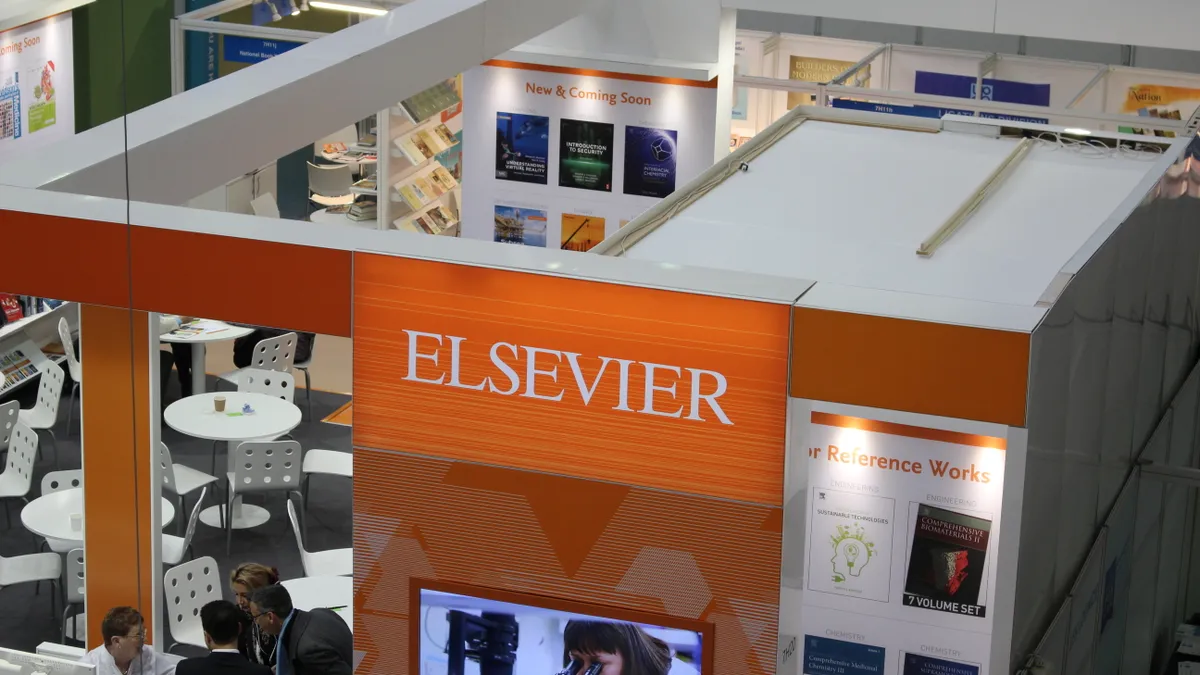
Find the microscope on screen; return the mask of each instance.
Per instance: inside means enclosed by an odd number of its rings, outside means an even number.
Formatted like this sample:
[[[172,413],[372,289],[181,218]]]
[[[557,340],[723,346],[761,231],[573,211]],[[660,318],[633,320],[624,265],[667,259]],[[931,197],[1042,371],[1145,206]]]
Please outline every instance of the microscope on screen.
[[[465,661],[469,659],[478,663],[480,675],[513,675],[517,649],[519,628],[514,616],[510,614],[484,612],[479,616],[452,609],[447,615],[449,626],[449,637],[446,649],[448,657],[448,675],[465,675]]]

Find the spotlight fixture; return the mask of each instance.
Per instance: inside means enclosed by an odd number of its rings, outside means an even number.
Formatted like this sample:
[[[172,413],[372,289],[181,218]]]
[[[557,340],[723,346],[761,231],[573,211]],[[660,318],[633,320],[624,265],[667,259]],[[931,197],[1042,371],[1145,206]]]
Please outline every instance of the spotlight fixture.
[[[388,10],[376,6],[357,4],[348,1],[333,2],[322,0],[311,0],[310,5],[315,8],[353,13],[365,14],[375,16],[382,16],[387,14]]]

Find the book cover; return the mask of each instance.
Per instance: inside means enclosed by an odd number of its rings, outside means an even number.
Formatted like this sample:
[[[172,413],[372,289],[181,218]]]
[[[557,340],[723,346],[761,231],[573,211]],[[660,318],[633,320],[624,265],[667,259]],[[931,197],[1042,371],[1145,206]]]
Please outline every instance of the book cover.
[[[979,675],[980,669],[978,665],[963,663],[925,655],[905,652],[903,656],[902,667],[902,675]]]
[[[589,250],[603,240],[605,235],[605,219],[595,216],[563,213],[561,220],[561,232],[560,237],[561,249],[584,252]]]
[[[426,193],[416,181],[414,181],[409,183],[409,187],[414,196],[418,201],[418,206],[414,208],[419,208],[432,199],[432,195]]]
[[[420,209],[422,205],[422,201],[416,193],[411,184],[406,184],[399,187],[399,192],[406,203],[414,210]]]
[[[608,123],[563,119],[560,123],[559,162],[559,186],[606,192],[612,192],[614,125]]]
[[[498,112],[496,117],[495,166],[496,179],[544,185],[548,183],[549,117],[502,112]]]
[[[871,495],[845,492],[822,487],[813,487],[811,497],[807,578],[808,590],[887,603],[891,589],[893,524],[895,504],[893,499]]]
[[[434,131],[437,136],[441,141],[444,147],[448,149],[450,147],[456,144],[458,140],[445,124],[439,124]]]
[[[418,132],[410,135],[408,140],[416,150],[416,152],[421,158],[426,159],[432,158],[435,154]]]
[[[662,198],[669,196],[676,188],[676,157],[678,144],[677,131],[633,126],[627,126],[624,165],[624,183],[623,190],[624,194]]]
[[[4,293],[0,295],[0,308],[3,312],[6,323],[11,323],[19,320],[24,317],[23,311],[19,300],[15,294]]]
[[[446,191],[431,180],[433,173],[427,177],[423,176],[419,177],[414,180],[415,185],[428,199],[433,199],[442,195]]]
[[[455,144],[443,153],[438,154],[435,158],[439,165],[445,168],[456,181],[461,179],[462,173],[462,130],[454,134]]]
[[[449,145],[444,142],[439,135],[432,130],[421,130],[417,135],[434,154],[434,155],[448,149]]]
[[[548,216],[546,210],[525,208],[501,205],[496,205],[494,209],[494,241],[504,243],[522,244],[528,246],[545,247]]]
[[[439,166],[434,169],[432,176],[436,176],[438,181],[449,189],[453,189],[458,186],[455,178],[446,168]]]
[[[904,592],[904,605],[908,606],[978,617],[985,617],[985,607],[980,604],[980,590],[982,585],[991,526],[991,521],[921,503],[918,508]]]

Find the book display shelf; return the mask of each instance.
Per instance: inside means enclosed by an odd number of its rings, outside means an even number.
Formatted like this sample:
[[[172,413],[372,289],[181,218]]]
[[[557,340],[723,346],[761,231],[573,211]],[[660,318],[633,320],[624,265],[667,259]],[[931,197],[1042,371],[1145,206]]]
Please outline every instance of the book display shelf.
[[[456,80],[447,80],[403,101],[377,115],[377,133],[381,140],[377,176],[370,186],[378,196],[379,185],[387,185],[386,198],[379,199],[379,229],[396,229],[422,233],[458,236],[461,205],[461,95]]]
[[[61,344],[57,331],[59,318],[66,318],[69,326],[73,332],[78,328],[77,304],[68,302],[35,314],[23,316],[0,327],[0,372],[3,376],[0,386],[0,396],[8,394],[36,379],[38,375],[52,363],[61,364],[65,359],[65,350],[71,346]]]

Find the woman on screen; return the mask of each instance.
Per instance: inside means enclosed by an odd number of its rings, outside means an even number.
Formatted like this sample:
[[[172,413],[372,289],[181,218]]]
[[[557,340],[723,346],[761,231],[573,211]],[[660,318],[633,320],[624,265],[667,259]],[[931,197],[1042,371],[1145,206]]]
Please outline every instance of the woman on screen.
[[[682,675],[699,675],[699,671],[693,666],[681,661],[673,655],[669,646],[663,641],[650,635],[638,625],[627,623],[580,620],[573,620],[568,622],[564,631],[564,646],[571,664],[576,667],[572,675]]]

